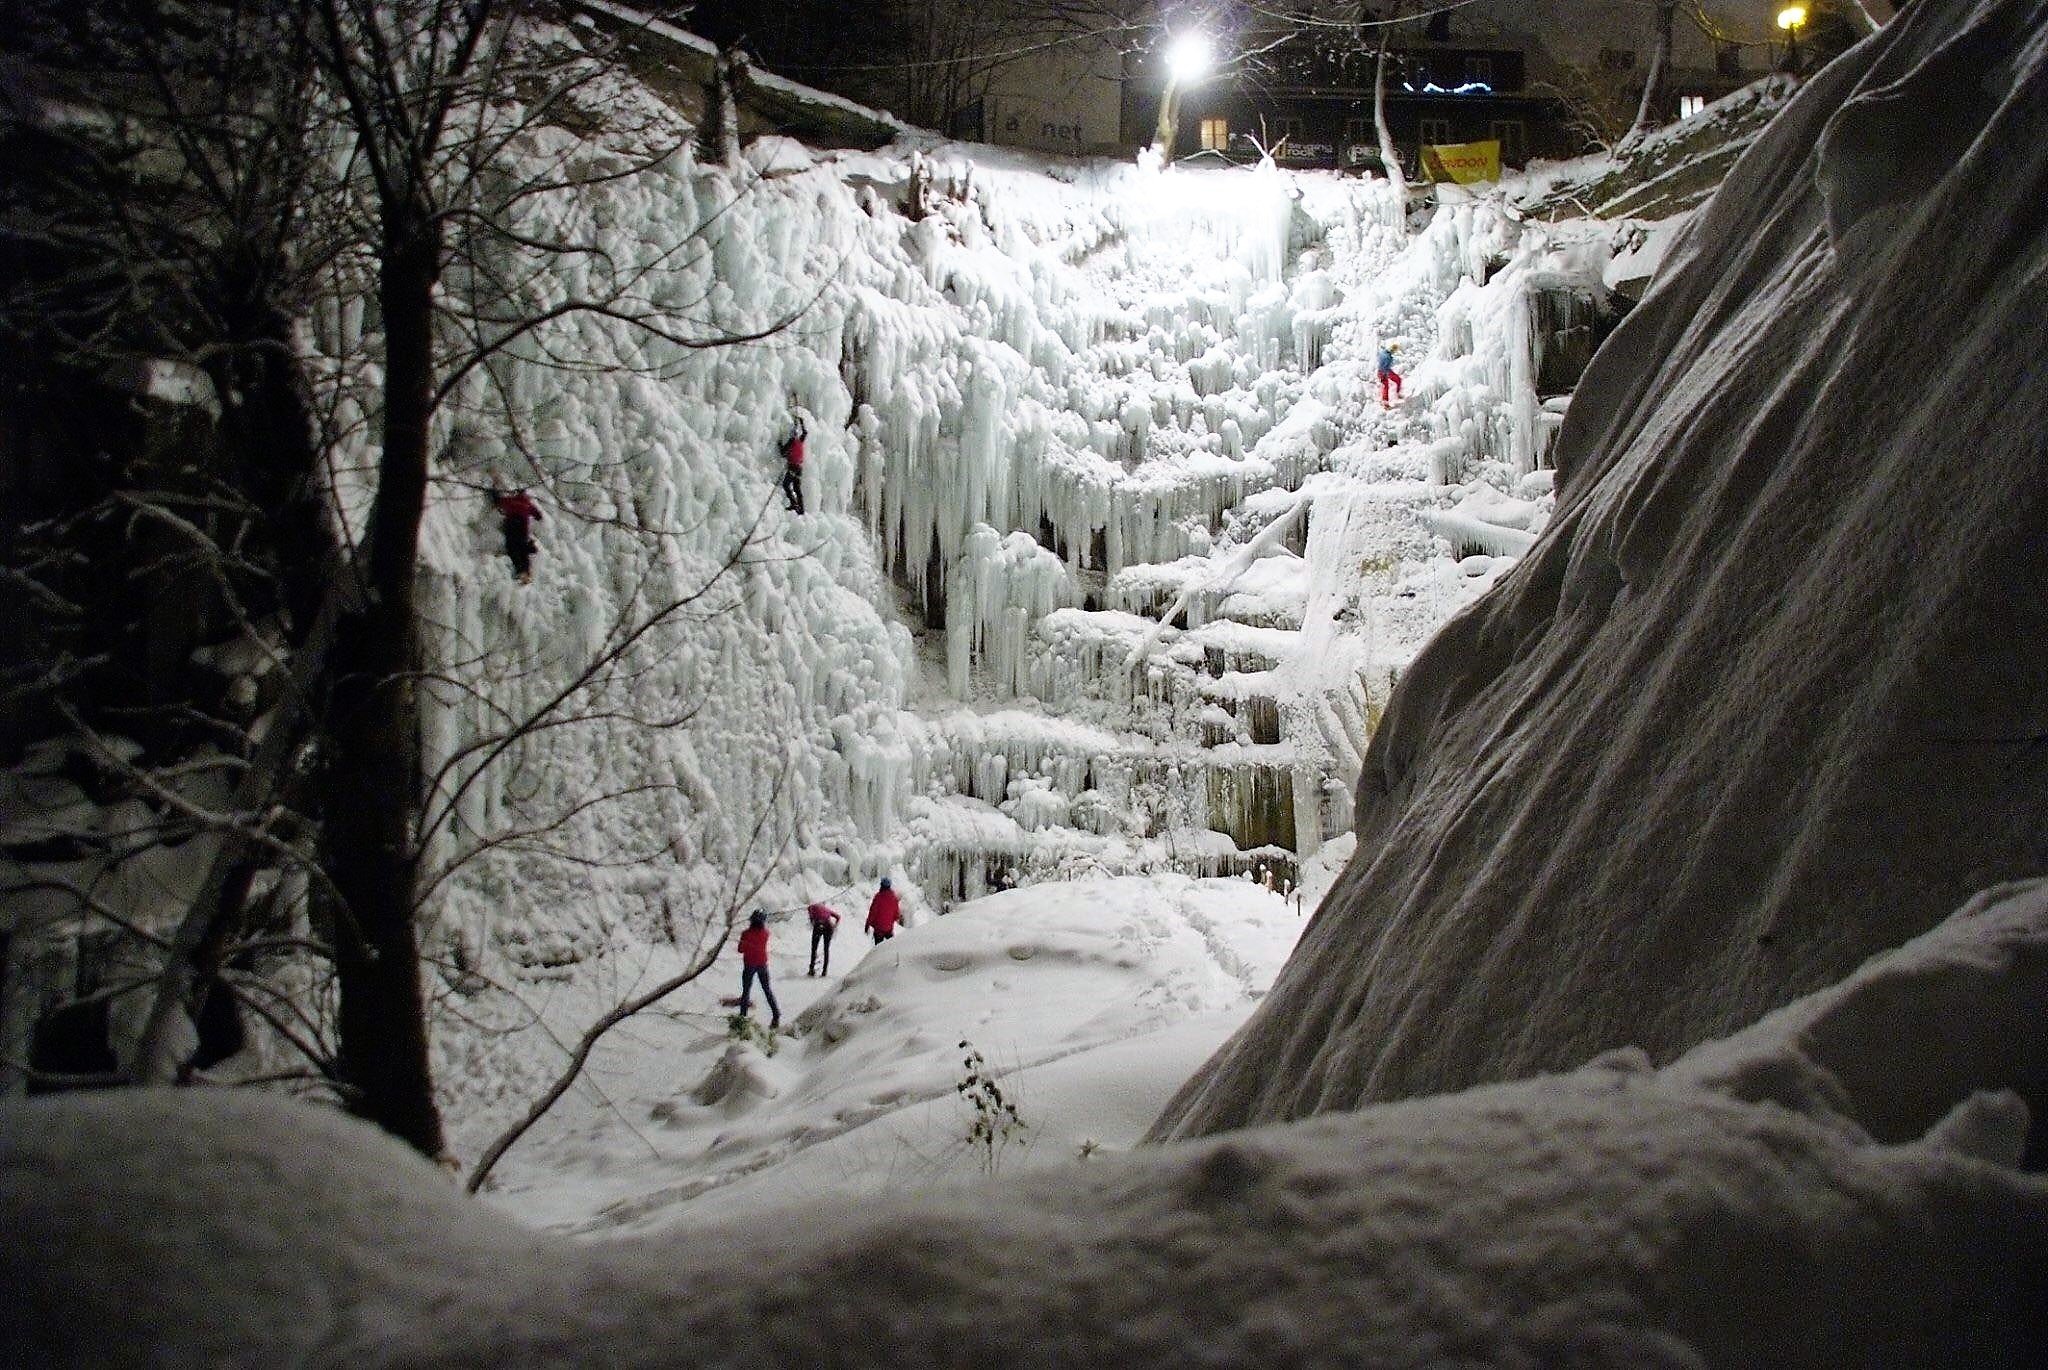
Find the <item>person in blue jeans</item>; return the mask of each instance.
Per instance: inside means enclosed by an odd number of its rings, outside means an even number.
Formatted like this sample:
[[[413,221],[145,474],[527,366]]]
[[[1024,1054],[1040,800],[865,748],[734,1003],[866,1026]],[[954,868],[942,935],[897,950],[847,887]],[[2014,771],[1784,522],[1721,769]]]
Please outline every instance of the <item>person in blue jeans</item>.
[[[779,1027],[779,1006],[772,989],[768,961],[769,932],[766,926],[767,914],[757,909],[749,918],[749,926],[739,937],[739,947],[742,957],[742,985],[738,1008],[741,1015],[749,1013],[752,986],[758,980],[762,994],[771,1011],[770,1031]]]

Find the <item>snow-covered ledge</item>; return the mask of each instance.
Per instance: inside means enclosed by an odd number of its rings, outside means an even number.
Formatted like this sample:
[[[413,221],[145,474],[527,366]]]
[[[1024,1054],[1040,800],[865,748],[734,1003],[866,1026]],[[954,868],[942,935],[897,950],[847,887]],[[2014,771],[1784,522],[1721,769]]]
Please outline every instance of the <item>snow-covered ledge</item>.
[[[337,1114],[248,1092],[171,1091],[58,1097],[0,1108],[0,1345],[9,1364],[988,1365],[1272,1365],[1893,1366],[2022,1364],[2048,1333],[2048,1180],[2017,1170],[2028,1119],[2014,1085],[2039,1094],[2048,1053],[2048,881],[1994,891],[1921,938],[1730,1039],[1656,1072],[1637,1051],[1614,1052],[1574,1072],[1123,1155],[935,1199],[772,1208],[744,1222],[588,1246],[539,1236],[469,1200],[409,1150]]]

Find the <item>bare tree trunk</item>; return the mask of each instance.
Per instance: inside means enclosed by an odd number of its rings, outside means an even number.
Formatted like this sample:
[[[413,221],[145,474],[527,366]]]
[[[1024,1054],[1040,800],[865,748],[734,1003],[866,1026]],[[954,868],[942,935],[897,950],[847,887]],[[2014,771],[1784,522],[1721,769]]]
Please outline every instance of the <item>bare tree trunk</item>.
[[[1374,104],[1375,127],[1382,163],[1395,195],[1397,210],[1397,228],[1404,232],[1406,227],[1407,185],[1399,154],[1387,122],[1385,101],[1386,71],[1389,40],[1388,30],[1383,27],[1375,73]]]
[[[444,1152],[444,1137],[431,1085],[422,978],[414,922],[418,859],[416,829],[420,803],[418,653],[414,582],[428,471],[428,430],[433,394],[433,288],[442,262],[438,228],[430,213],[411,214],[402,205],[388,210],[399,221],[387,225],[379,287],[386,341],[382,454],[368,537],[365,604],[338,624],[325,791],[324,865],[343,901],[335,926],[341,1072],[353,1109],[433,1158]]]
[[[1635,119],[1623,141],[1629,143],[1640,140],[1663,122],[1661,111],[1665,105],[1673,40],[1674,19],[1677,0],[1657,0],[1654,13],[1654,36],[1652,56]]]

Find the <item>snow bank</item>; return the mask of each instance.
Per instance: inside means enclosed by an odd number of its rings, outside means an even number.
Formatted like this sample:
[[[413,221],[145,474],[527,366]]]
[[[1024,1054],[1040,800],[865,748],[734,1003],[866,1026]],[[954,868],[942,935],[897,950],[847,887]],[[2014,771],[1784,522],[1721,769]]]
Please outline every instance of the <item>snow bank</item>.
[[[1665,261],[1657,283],[1585,374],[1557,440],[1559,503],[1541,542],[1492,594],[1450,624],[1404,675],[1359,784],[1358,853],[1260,1012],[1163,1116],[1160,1132],[1184,1135],[1555,1069],[1626,1043],[1660,1061],[1750,1020],[1924,929],[1974,889],[2048,871],[2048,541],[2048,378],[2039,204],[2048,193],[2048,61],[2037,8],[2004,0],[1919,4],[1811,81],[1749,152]]]
[[[467,1201],[403,1146],[343,1117],[244,1092],[171,1091],[46,1099],[0,1106],[1,1344],[12,1362],[45,1364],[829,1364],[902,1366],[1283,1364],[1668,1366],[2027,1365],[2048,1333],[2048,1181],[2012,1168],[2027,1120],[2012,1070],[2043,1063],[2039,1004],[2048,965],[2048,882],[2002,891],[1840,985],[1662,1072],[1623,1051],[1566,1074],[1091,1161],[938,1199],[756,1208],[740,1221],[581,1247],[544,1239]],[[2021,1029],[2004,1053],[1943,1053],[1893,1029],[1960,1011],[1969,1027]],[[1916,1103],[1903,1113],[1859,1086],[1882,1075]]]

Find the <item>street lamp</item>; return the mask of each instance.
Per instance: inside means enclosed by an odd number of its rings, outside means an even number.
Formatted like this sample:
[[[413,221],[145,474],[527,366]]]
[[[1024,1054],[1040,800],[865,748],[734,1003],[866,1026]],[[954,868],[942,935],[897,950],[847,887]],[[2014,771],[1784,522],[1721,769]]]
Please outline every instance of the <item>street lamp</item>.
[[[1809,14],[1805,5],[1795,3],[1786,5],[1779,10],[1776,16],[1776,25],[1787,33],[1787,70],[1796,75],[1799,69],[1798,34]]]
[[[1213,50],[1209,39],[1198,32],[1186,32],[1171,41],[1166,52],[1167,79],[1162,98],[1153,147],[1162,167],[1171,162],[1176,139],[1181,92],[1184,88],[1200,81],[1208,72],[1213,62]]]

